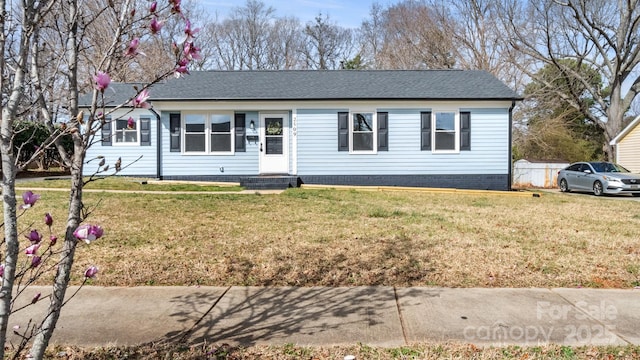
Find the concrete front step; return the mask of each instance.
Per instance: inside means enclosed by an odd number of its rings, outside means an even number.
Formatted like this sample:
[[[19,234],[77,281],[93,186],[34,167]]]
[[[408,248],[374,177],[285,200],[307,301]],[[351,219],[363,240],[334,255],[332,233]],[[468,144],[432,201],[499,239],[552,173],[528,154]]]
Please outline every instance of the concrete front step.
[[[292,187],[299,187],[298,176],[278,175],[274,175],[272,176],[263,176],[245,177],[240,180],[240,185],[248,190],[283,190]]]

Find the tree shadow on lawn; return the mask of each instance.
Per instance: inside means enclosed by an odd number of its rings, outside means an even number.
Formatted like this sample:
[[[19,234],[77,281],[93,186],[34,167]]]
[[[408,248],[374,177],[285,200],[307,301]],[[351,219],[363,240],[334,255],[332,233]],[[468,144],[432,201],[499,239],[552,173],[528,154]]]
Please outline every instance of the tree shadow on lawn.
[[[231,287],[220,298],[205,292],[176,297],[171,301],[177,303],[180,310],[171,314],[187,326],[195,324],[187,331],[170,331],[162,342],[185,345],[211,344],[222,343],[234,345],[251,346],[264,344],[281,345],[293,343],[300,345],[333,345],[367,343],[382,346],[403,346],[405,342],[397,305],[394,287],[342,287],[338,288],[316,287]],[[203,304],[211,304],[210,308],[203,314]]]
[[[322,286],[334,287],[347,286],[413,286],[433,283],[430,279],[436,270],[429,254],[420,256],[415,246],[423,246],[401,232],[381,238],[355,240],[360,244],[353,245],[306,243],[298,246],[294,249],[288,249],[273,251],[268,258],[256,258],[246,254],[225,258],[222,262],[222,267],[215,275],[233,284],[253,286]],[[344,243],[348,243],[352,239],[344,239]]]

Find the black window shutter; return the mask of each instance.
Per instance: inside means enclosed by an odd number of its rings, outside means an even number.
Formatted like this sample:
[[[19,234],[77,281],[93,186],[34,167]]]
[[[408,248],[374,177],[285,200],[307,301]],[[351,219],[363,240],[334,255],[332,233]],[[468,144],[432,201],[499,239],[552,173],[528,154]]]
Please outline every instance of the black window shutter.
[[[105,122],[102,127],[101,133],[102,137],[102,146],[112,146],[112,132],[111,127],[112,129],[111,117],[105,117]]]
[[[431,150],[431,112],[421,112],[421,150]]]
[[[150,125],[151,121],[150,117],[140,117],[140,145],[143,146],[151,146],[151,129]]]
[[[349,151],[349,112],[338,112],[338,151]]]
[[[378,132],[378,151],[388,151],[388,112],[377,112]]]
[[[460,112],[460,150],[471,150],[470,145],[470,112]]]
[[[235,152],[246,152],[245,136],[246,134],[246,114],[240,113],[236,113],[235,116]]]
[[[170,134],[170,152],[181,152],[180,139],[181,121],[181,117],[180,113],[172,113],[168,116],[170,116],[170,122],[169,126]]]

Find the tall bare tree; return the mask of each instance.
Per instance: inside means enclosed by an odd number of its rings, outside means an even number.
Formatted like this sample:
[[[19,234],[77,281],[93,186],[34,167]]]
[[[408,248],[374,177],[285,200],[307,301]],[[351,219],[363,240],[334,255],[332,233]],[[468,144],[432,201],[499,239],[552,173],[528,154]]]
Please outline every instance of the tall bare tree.
[[[521,54],[510,51],[510,44],[505,35],[504,23],[500,20],[502,16],[499,3],[494,0],[433,0],[432,6],[436,15],[440,18],[439,23],[452,38],[453,42],[452,51],[456,61],[456,67],[462,69],[484,70],[491,73],[516,89],[522,90],[527,79],[515,64],[519,63],[522,67],[527,67],[526,60]]]
[[[267,56],[267,65],[269,69],[283,69],[287,70],[300,68],[303,64],[303,55],[302,50],[304,46],[304,36],[301,30],[302,28],[299,20],[294,17],[285,17],[277,19],[274,23],[273,27],[269,35],[269,45]]]
[[[347,60],[355,55],[355,51],[353,33],[351,29],[341,27],[331,20],[328,15],[319,14],[314,21],[308,22],[304,28],[305,42],[305,46],[303,50],[305,59],[305,67],[309,69],[322,70],[328,70],[340,68],[342,62]]]
[[[454,27],[453,21],[446,12],[432,3],[425,0],[405,0],[383,9],[378,5],[374,4],[371,9],[370,18],[364,21],[360,31],[365,41],[365,49],[368,49],[366,58],[376,69],[436,69],[451,68],[455,66],[456,62],[453,39],[449,29]]]
[[[207,65],[218,69],[229,70],[291,69],[299,66],[301,57],[302,35],[300,23],[295,17],[276,17],[275,9],[257,0],[248,0],[245,5],[234,9],[228,18],[210,23],[203,29],[205,38],[210,40],[209,44],[213,50],[210,61]]]
[[[2,186],[5,246],[6,252],[4,258],[4,273],[2,277],[2,286],[0,290],[0,345],[0,358],[4,358],[4,347],[8,322],[11,311],[12,294],[18,261],[19,242],[17,224],[15,190],[15,179],[17,171],[13,140],[13,126],[18,114],[24,95],[25,84],[28,78],[28,61],[33,33],[41,24],[43,18],[50,10],[53,5],[54,1],[25,0],[15,12],[21,15],[19,19],[14,19],[21,25],[18,33],[19,41],[16,56],[12,61],[14,70],[11,82],[6,84],[9,88],[7,98],[3,93],[2,120],[0,126],[0,149],[2,165]],[[8,20],[7,14],[15,9],[7,9],[6,1],[0,2],[2,14],[2,32],[0,44],[4,54],[5,49],[5,27]],[[3,57],[0,70],[4,74],[6,63]],[[0,88],[5,89],[3,76],[3,84]]]
[[[567,93],[561,89],[553,90],[552,84],[545,83],[545,79],[536,75],[536,67],[525,66],[520,68],[534,81],[542,82],[550,91],[555,91],[558,101],[564,102],[582,113],[584,117],[597,124],[604,130],[605,140],[603,147],[609,159],[614,160],[615,153],[609,143],[622,129],[623,119],[640,89],[640,73],[638,67],[640,60],[640,7],[637,0],[596,1],[592,0],[546,0],[538,2],[523,2],[515,0],[503,0],[501,9],[512,48],[538,64],[537,68],[547,65],[555,67],[568,82],[577,81],[582,83],[594,103],[588,105],[579,100],[585,96],[581,93]],[[579,66],[584,63],[601,71],[602,86],[593,86],[588,79],[566,63],[562,59],[573,59]]]
[[[372,68],[377,69],[383,68],[383,61],[381,53],[384,43],[384,8],[378,3],[373,3],[370,8],[369,17],[363,21],[359,30],[358,31],[358,35],[362,51],[362,57],[367,65]]]

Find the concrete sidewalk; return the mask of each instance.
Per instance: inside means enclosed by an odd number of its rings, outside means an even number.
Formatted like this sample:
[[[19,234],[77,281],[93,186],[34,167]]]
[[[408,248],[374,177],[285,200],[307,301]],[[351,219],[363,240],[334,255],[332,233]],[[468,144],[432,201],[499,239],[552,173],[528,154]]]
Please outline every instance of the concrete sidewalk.
[[[291,287],[140,287],[132,288],[106,287],[84,287],[64,308],[52,343],[85,346],[129,345],[160,341],[224,343],[247,346],[260,344],[341,345],[362,343],[373,346],[394,347],[419,342],[459,342],[480,345],[511,345],[534,346],[552,343],[570,345],[613,345],[640,344],[640,290],[550,289],[494,289],[398,288],[378,287],[309,288]],[[49,301],[45,299],[12,315],[9,326],[27,327],[31,314],[41,314]],[[50,287],[31,287],[21,295],[16,307],[30,302],[34,294],[41,292],[43,297],[50,293]],[[77,288],[69,288],[68,295],[72,294]],[[19,340],[12,334],[14,343]]]

